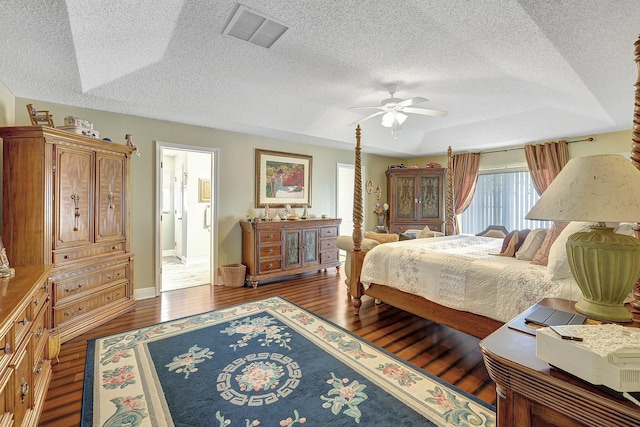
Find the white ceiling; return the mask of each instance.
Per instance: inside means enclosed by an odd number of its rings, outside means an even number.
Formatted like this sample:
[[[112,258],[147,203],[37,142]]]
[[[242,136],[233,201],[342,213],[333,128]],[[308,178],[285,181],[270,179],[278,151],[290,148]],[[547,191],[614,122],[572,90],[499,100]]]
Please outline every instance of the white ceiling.
[[[445,119],[412,115],[395,137],[376,118],[361,123],[363,151],[403,157],[443,154],[450,144],[457,152],[473,149],[491,149],[529,142],[632,129],[636,70],[633,47],[640,31],[640,5],[638,0],[384,0],[243,0],[244,5],[290,27],[269,50],[222,33],[238,3],[228,0],[0,0],[0,79],[15,96],[327,146],[351,149],[354,144],[354,126],[346,126],[369,112],[348,109],[352,106],[378,105],[387,95],[385,84],[399,83],[398,98],[421,96],[431,100],[421,106],[450,112]]]

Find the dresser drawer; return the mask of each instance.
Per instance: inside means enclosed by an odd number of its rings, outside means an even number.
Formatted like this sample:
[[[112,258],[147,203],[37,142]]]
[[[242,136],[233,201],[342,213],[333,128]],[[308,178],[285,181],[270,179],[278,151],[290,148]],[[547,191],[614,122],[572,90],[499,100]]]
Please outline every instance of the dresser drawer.
[[[15,342],[16,346],[20,345],[24,338],[28,333],[32,323],[32,317],[29,306],[25,306],[19,313],[15,318],[14,325],[14,332]]]
[[[334,250],[326,251],[320,253],[320,260],[321,264],[329,264],[334,263],[339,260],[338,259],[339,253],[337,249]]]
[[[338,227],[332,226],[330,227],[322,227],[320,230],[320,236],[321,238],[326,237],[337,237],[338,233]]]
[[[281,259],[274,259],[276,260],[272,260],[264,261],[260,262],[259,273],[267,273],[273,271],[277,271],[281,269]]]
[[[8,366],[11,359],[15,350],[14,327],[9,327],[0,337],[0,375],[2,375],[3,369]]]
[[[31,337],[32,341],[32,349],[40,351],[44,355],[44,348],[48,338],[48,331],[46,319],[45,317],[49,311],[49,307],[48,302],[45,302],[43,309],[39,312],[33,323],[31,331],[32,333]]]
[[[262,244],[268,242],[278,242],[281,240],[281,236],[280,231],[261,231],[259,232],[258,233],[258,241]]]
[[[49,298],[49,287],[48,282],[41,287],[37,291],[31,299],[30,310],[31,308],[30,318],[32,319],[36,317],[41,308],[45,305]]]
[[[12,420],[13,416],[12,409],[8,404],[9,400],[9,395],[13,389],[12,379],[13,381],[13,369],[0,369],[0,426],[13,426]]]
[[[274,256],[279,257],[281,254],[281,247],[280,245],[274,246],[261,246],[259,249],[259,257],[261,258],[272,257]]]
[[[320,250],[323,251],[327,250],[336,249],[337,247],[337,240],[335,239],[321,239],[320,242]]]
[[[120,252],[124,252],[125,248],[125,242],[116,242],[114,243],[89,245],[72,249],[64,250],[58,250],[53,252],[53,263],[56,265],[63,265],[67,263],[75,262],[83,259],[107,254]]]
[[[72,303],[56,304],[53,309],[54,323],[56,327],[66,322],[78,320],[89,316],[92,311],[96,310],[122,299],[128,297],[127,292],[128,281],[124,281],[100,292],[93,293],[85,298],[74,299]]]
[[[128,264],[121,264],[92,273],[68,279],[58,281],[53,283],[54,288],[56,305],[63,302],[67,298],[89,292],[103,285],[125,279],[130,279],[127,276],[128,268]]]

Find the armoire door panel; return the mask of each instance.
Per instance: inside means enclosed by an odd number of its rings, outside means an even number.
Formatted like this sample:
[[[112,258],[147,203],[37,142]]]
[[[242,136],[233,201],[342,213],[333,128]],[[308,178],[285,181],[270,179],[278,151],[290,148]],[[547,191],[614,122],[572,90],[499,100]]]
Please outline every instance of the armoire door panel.
[[[124,231],[123,215],[124,203],[123,205],[124,166],[124,162],[122,158],[105,156],[98,154],[97,161],[97,172],[96,176],[98,181],[96,199],[96,210],[97,214],[96,227],[96,242],[108,240],[119,240],[124,238],[123,229]]]
[[[415,214],[416,185],[414,177],[398,177],[397,180],[396,213],[397,218],[414,218]]]
[[[56,249],[85,243],[90,244],[93,240],[93,197],[94,157],[93,152],[58,146],[56,154],[56,171],[58,175],[56,201],[57,207],[56,211],[58,215],[56,223]]]
[[[421,177],[421,196],[422,194],[421,218],[427,219],[428,218],[439,218],[441,214],[440,197],[440,177]]]

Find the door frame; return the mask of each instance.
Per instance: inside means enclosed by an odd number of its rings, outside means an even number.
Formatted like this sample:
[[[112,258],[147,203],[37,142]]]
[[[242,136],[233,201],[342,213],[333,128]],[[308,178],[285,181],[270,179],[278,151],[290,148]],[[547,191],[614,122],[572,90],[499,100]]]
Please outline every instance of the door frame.
[[[218,264],[218,238],[217,234],[218,226],[218,204],[219,162],[219,149],[210,147],[194,146],[158,141],[156,139],[156,177],[155,234],[155,296],[161,295],[162,276],[161,272],[162,264],[162,216],[163,170],[162,166],[163,154],[164,149],[195,152],[202,153],[211,154],[211,174],[210,178],[211,186],[211,220],[210,243],[210,285],[216,285]]]

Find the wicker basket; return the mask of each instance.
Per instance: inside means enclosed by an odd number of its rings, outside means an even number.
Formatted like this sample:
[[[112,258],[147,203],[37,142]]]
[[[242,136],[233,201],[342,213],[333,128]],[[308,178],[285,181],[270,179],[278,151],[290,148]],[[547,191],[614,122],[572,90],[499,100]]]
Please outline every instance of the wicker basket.
[[[245,282],[245,278],[246,266],[242,264],[233,264],[220,267],[223,283],[226,286],[235,287],[239,287],[243,286]]]

